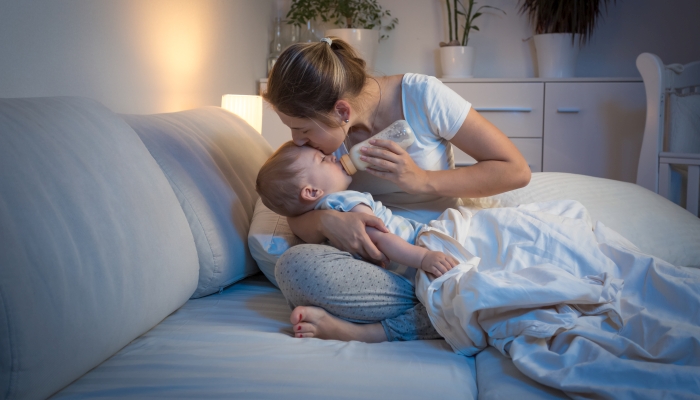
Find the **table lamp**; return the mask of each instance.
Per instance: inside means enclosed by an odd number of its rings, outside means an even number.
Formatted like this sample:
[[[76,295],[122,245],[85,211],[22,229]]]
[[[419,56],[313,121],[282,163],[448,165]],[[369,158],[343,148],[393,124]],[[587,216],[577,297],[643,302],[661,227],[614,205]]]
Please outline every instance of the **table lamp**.
[[[243,119],[259,133],[262,134],[262,97],[255,95],[234,95],[228,94],[222,96],[222,105],[221,107],[235,114]]]

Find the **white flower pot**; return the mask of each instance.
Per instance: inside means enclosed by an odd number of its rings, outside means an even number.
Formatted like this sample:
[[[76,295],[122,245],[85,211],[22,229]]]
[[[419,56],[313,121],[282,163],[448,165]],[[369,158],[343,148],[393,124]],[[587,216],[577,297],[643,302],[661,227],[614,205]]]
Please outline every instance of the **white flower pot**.
[[[339,28],[337,29],[329,29],[325,31],[325,36],[334,36],[344,40],[352,46],[359,54],[361,58],[365,60],[367,69],[371,71],[374,70],[379,41],[379,31],[374,29],[355,29]]]
[[[473,77],[473,72],[475,57],[475,48],[470,46],[446,46],[440,48],[440,57],[442,69],[442,78],[469,78]]]
[[[566,33],[555,33],[553,34],[546,34],[534,35],[534,41],[537,55],[538,71],[538,76],[546,78],[558,78],[575,77],[576,62],[579,49],[578,35],[574,35],[574,43],[572,46],[572,34]]]

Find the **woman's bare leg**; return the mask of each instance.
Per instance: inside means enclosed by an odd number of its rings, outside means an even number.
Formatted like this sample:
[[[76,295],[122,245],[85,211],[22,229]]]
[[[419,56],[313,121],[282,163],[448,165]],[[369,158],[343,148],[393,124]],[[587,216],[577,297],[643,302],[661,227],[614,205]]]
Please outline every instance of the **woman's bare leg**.
[[[370,343],[378,343],[388,340],[381,323],[361,324],[352,323],[341,319],[328,313],[322,308],[311,306],[298,306],[291,313],[290,320],[293,326],[294,336],[300,338],[308,338],[313,337],[321,339],[332,339],[346,341],[355,340]]]

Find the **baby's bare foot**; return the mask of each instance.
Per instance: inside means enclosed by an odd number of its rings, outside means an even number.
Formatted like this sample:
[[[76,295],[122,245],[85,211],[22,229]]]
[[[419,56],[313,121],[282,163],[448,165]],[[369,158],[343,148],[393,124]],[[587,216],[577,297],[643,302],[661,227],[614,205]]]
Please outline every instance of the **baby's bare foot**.
[[[330,339],[346,341],[354,340],[371,343],[376,343],[388,340],[381,323],[366,324],[357,324],[346,321],[336,317],[328,313],[322,308],[310,306],[299,306],[294,309],[290,317],[294,332],[294,336],[298,338],[309,338]]]

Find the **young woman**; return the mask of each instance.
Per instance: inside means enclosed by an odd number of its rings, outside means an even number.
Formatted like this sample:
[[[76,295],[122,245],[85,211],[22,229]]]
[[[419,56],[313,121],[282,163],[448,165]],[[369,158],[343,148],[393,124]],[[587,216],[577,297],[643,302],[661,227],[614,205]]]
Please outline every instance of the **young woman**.
[[[281,54],[270,74],[265,98],[275,109],[283,123],[290,127],[294,144],[311,146],[327,154],[342,154],[355,144],[369,138],[399,119],[406,119],[416,135],[416,142],[405,151],[391,141],[375,140],[372,148],[363,149],[364,159],[373,167],[355,175],[350,189],[370,193],[396,214],[423,222],[437,218],[445,209],[461,205],[460,198],[488,196],[526,186],[530,178],[529,166],[517,149],[503,133],[471,108],[470,104],[434,77],[416,74],[375,77],[366,72],[365,65],[348,44],[338,38],[324,38],[321,42],[292,45]],[[385,230],[380,219],[368,214],[318,210],[288,220],[292,231],[309,244],[292,247],[278,261],[275,274],[281,290],[294,310],[290,317],[296,337],[311,337],[372,342],[439,338],[424,309],[414,295],[412,270],[391,264],[374,245],[365,231],[367,226]],[[474,166],[453,169],[452,144],[478,161]],[[334,247],[318,245],[327,239]],[[386,270],[373,264],[386,265]]]

